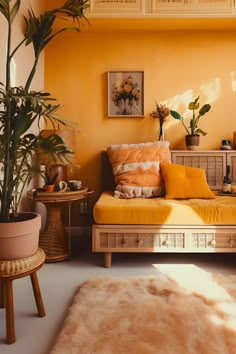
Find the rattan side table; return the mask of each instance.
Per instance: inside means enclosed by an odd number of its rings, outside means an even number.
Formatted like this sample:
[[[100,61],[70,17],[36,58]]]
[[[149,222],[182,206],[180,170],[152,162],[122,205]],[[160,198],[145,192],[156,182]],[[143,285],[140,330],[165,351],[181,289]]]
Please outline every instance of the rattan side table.
[[[87,188],[83,188],[77,191],[51,192],[38,191],[36,195],[32,191],[28,191],[27,197],[31,200],[43,203],[46,206],[47,214],[46,224],[44,230],[41,232],[39,240],[39,245],[44,251],[46,255],[45,262],[50,262],[61,261],[69,258],[71,253],[70,248],[71,248],[70,241],[71,215],[71,203],[74,201],[83,200],[90,194],[94,191]],[[69,230],[68,235],[63,224],[62,217],[61,218],[62,207],[66,204],[68,205]]]

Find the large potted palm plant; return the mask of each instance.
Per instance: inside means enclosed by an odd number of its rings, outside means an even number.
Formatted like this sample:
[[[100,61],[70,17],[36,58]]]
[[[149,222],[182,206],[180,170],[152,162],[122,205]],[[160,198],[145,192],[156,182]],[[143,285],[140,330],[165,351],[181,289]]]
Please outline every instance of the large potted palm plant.
[[[56,104],[54,98],[48,93],[31,89],[32,81],[35,75],[40,56],[43,51],[50,41],[61,33],[67,30],[80,31],[80,21],[85,19],[83,12],[87,6],[87,0],[68,0],[60,7],[45,12],[37,17],[30,6],[28,12],[24,17],[24,28],[21,42],[12,49],[12,28],[15,18],[20,15],[21,0],[0,0],[0,12],[6,23],[7,32],[6,41],[6,61],[5,66],[6,70],[5,81],[0,83],[0,260],[21,258],[31,255],[37,251],[39,231],[41,223],[40,215],[32,213],[25,213],[19,212],[19,206],[26,187],[30,182],[35,173],[39,172],[38,164],[32,162],[38,158],[37,151],[42,151],[48,154],[51,159],[60,158],[62,162],[67,162],[71,152],[60,137],[56,134],[44,137],[40,133],[40,127],[37,134],[32,133],[32,129],[35,125],[39,127],[46,122],[51,123],[56,130],[61,127],[76,128],[71,124],[56,115],[60,105]],[[34,48],[34,57],[32,61],[32,67],[25,82],[16,87],[12,86],[11,69],[11,64],[16,53],[30,45]],[[72,22],[66,22],[67,26],[54,30],[56,18]],[[23,247],[21,250],[17,242],[25,226],[27,230],[23,238]],[[33,240],[32,225],[36,232],[36,238],[30,246],[28,242]],[[12,225],[17,230],[13,232],[13,237],[9,237],[10,233],[9,229]]]

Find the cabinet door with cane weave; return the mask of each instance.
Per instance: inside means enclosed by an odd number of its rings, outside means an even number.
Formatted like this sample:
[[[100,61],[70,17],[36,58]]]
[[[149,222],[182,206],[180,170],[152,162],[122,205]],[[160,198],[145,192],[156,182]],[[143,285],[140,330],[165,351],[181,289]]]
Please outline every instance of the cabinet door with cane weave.
[[[172,150],[171,153],[172,163],[183,165],[185,166],[202,168],[205,170],[207,181],[209,185],[212,190],[221,190],[222,186],[223,178],[226,173],[226,167],[229,160],[227,157],[228,152],[224,151],[190,151]],[[235,174],[235,182],[236,180],[236,151],[234,155],[233,153],[230,162],[234,162],[234,168],[232,172]]]

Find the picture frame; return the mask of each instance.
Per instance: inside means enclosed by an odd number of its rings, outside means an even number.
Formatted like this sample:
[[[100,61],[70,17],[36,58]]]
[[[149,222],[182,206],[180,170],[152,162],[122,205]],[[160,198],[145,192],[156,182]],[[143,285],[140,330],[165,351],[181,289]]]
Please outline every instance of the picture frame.
[[[144,71],[108,71],[107,75],[108,91],[108,117],[144,117]]]

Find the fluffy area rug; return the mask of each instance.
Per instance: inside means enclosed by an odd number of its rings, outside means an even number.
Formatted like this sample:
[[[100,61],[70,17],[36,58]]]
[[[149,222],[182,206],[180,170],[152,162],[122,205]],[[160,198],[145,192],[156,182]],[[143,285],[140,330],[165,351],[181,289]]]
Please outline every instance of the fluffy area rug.
[[[236,354],[236,276],[213,275],[205,272],[199,277],[191,276],[175,278],[162,274],[150,277],[110,277],[104,276],[91,279],[81,285],[70,309],[62,329],[50,354]]]

